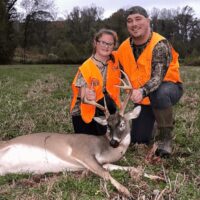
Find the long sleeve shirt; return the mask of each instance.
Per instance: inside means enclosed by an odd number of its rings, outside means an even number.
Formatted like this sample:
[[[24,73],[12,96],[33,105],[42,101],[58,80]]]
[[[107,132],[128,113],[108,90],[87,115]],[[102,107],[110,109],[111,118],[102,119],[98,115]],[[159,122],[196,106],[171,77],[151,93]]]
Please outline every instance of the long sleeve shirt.
[[[172,59],[172,55],[170,45],[168,41],[167,40],[163,40],[157,43],[155,47],[154,46],[152,57],[152,67],[150,80],[142,87],[144,96],[148,96],[148,94],[156,90],[159,86],[163,80],[165,76],[168,69],[170,63]],[[147,42],[145,44],[141,45],[136,45],[134,44],[132,39],[130,38],[131,47],[136,60],[138,59],[140,55],[143,51],[147,45],[150,40],[152,35],[151,35]]]

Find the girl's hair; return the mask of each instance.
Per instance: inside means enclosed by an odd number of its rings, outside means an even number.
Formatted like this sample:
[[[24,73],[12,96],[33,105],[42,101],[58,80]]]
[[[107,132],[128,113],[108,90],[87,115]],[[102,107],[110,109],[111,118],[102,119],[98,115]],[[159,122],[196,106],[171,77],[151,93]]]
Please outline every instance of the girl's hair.
[[[95,34],[93,42],[94,40],[94,42],[98,42],[100,38],[101,38],[103,34],[107,34],[112,36],[114,41],[114,47],[115,49],[118,45],[118,37],[116,32],[110,29],[101,29]],[[96,47],[94,43],[93,48],[93,54],[97,53],[96,52]]]

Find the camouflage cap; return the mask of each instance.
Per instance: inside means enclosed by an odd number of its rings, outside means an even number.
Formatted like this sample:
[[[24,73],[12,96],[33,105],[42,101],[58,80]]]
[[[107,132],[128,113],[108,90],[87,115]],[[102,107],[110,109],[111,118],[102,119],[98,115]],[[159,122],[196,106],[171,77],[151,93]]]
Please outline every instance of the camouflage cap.
[[[139,6],[134,6],[130,8],[126,11],[126,19],[129,15],[134,14],[138,14],[142,15],[146,18],[148,18],[148,16],[147,12],[143,7]]]

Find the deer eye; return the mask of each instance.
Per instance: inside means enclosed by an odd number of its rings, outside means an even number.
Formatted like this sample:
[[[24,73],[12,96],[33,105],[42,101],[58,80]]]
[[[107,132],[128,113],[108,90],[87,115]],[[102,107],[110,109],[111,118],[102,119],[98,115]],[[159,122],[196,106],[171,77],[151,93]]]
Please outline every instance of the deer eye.
[[[121,122],[119,126],[120,131],[121,131],[125,129],[125,121],[121,121]]]

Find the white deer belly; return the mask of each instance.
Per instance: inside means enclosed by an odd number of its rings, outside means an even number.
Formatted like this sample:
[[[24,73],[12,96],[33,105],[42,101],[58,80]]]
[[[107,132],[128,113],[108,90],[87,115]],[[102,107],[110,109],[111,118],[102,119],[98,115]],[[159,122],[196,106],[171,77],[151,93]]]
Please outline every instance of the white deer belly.
[[[8,173],[33,173],[40,174],[48,172],[58,172],[66,170],[69,171],[75,171],[83,169],[82,165],[77,163],[75,164],[66,161],[61,159],[49,151],[38,147],[22,145],[23,144],[17,144],[0,150],[0,175],[2,175]],[[71,149],[68,149],[69,152],[65,153],[69,155],[71,153]]]

